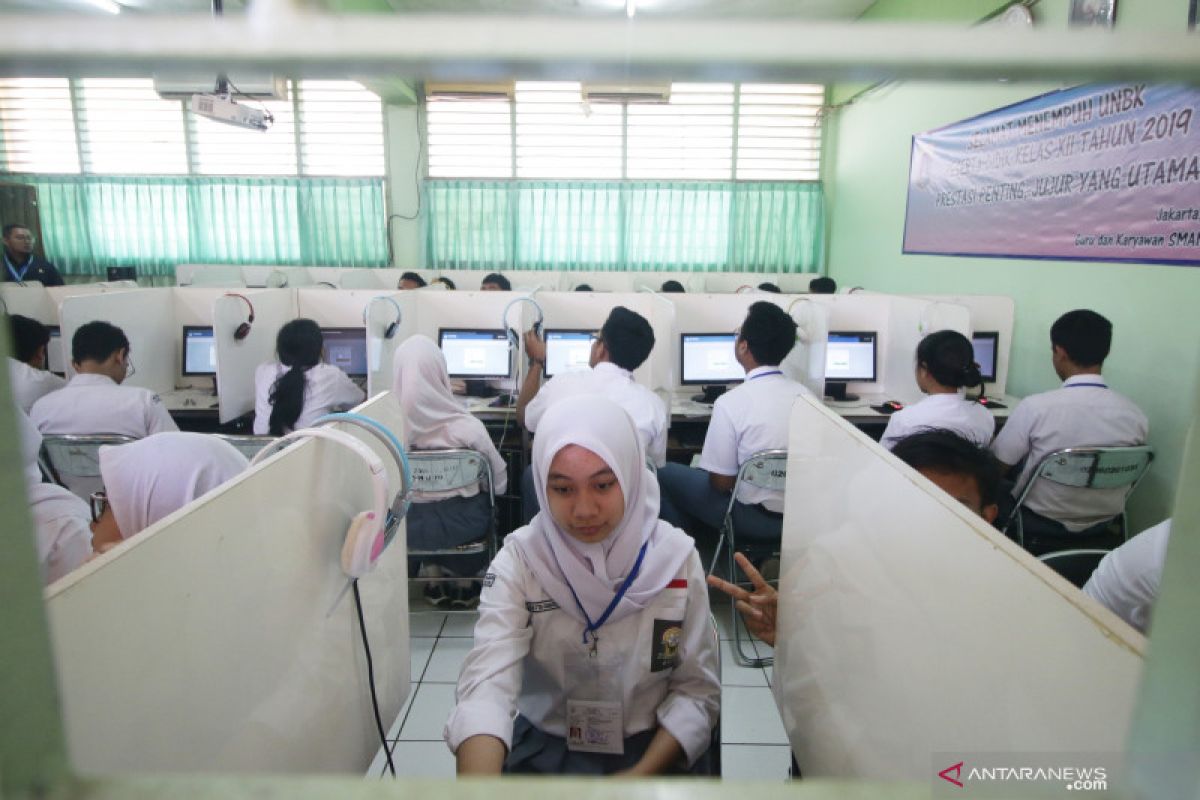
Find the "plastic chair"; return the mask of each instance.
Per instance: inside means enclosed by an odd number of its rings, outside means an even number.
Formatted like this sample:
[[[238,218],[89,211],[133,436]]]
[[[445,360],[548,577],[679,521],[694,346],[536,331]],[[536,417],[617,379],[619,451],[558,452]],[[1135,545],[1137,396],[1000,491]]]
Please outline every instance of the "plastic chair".
[[[274,441],[277,437],[264,435],[260,436],[253,435],[211,434],[217,438],[225,441],[233,446],[248,459],[253,459],[261,449]]]
[[[730,581],[744,587],[750,587],[749,583],[736,581],[736,563],[733,556],[738,551],[733,520],[733,514],[739,491],[744,484],[775,491],[783,491],[786,483],[787,450],[783,449],[773,449],[756,452],[740,466],[721,529],[720,535],[709,574],[714,573],[724,550]],[[764,667],[773,665],[773,657],[751,657],[746,655],[742,645],[740,616],[733,597],[729,599],[735,645],[733,655],[739,666]]]
[[[1038,559],[1080,589],[1084,586],[1103,558],[1111,551],[1100,549],[1077,549],[1045,553]]]
[[[478,555],[486,551],[490,563],[498,549],[497,526],[495,522],[495,502],[493,477],[490,463],[486,457],[474,449],[413,450],[408,453],[413,489],[413,499],[477,485],[487,492],[490,511],[489,527],[478,540],[454,547],[434,549],[408,549],[408,556],[414,559]],[[446,578],[417,576],[409,580],[420,583],[442,582]],[[482,582],[482,576],[458,578]]]
[[[39,466],[55,483],[66,488],[87,502],[92,493],[103,490],[99,461],[99,447],[107,445],[118,445],[133,442],[135,438],[123,435],[109,434],[77,435],[44,435],[39,456]]]
[[[1147,445],[1122,447],[1088,447],[1063,449],[1047,455],[1037,467],[1022,490],[1003,530],[1007,536],[1014,525],[1019,543],[1024,547],[1024,529],[1020,512],[1034,484],[1041,478],[1060,485],[1083,490],[1126,488],[1121,510],[1114,518],[1120,517],[1122,540],[1128,541],[1128,530],[1124,504],[1146,474],[1154,458],[1154,450]]]

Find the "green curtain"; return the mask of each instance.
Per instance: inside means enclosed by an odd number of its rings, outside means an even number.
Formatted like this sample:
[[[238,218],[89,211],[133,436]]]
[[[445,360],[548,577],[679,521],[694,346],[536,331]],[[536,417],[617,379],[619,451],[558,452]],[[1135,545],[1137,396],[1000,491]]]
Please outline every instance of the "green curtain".
[[[655,270],[803,272],[820,271],[824,230],[822,186],[818,183],[776,182],[429,180],[425,182],[427,264],[429,268],[500,268],[576,270]]]
[[[104,274],[108,266],[135,266],[142,276],[171,275],[178,263],[313,265],[385,267],[388,261],[385,227],[384,184],[382,178],[208,177],[149,177],[10,175],[5,179],[37,187],[45,252],[64,274]]]

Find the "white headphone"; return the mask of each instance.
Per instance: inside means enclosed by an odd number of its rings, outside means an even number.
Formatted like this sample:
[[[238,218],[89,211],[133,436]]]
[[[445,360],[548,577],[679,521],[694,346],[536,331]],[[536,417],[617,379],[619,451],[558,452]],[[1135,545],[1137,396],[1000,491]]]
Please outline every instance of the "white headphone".
[[[341,552],[341,566],[347,576],[356,579],[366,575],[384,549],[387,517],[387,474],[383,461],[367,445],[345,432],[324,428],[296,430],[279,438],[259,451],[250,462],[251,466],[257,464],[282,447],[294,441],[311,438],[319,438],[338,443],[354,452],[368,468],[373,486],[373,504],[371,509],[358,512],[352,517]]]

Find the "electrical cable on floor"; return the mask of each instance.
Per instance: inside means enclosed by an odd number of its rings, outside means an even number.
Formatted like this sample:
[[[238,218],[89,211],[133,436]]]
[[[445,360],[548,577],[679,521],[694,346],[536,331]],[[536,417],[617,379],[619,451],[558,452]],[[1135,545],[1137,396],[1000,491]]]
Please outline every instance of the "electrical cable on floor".
[[[360,594],[357,579],[351,583],[368,669],[368,678],[375,721],[390,773],[395,778],[396,772],[381,715],[377,696],[373,662],[365,622]]]

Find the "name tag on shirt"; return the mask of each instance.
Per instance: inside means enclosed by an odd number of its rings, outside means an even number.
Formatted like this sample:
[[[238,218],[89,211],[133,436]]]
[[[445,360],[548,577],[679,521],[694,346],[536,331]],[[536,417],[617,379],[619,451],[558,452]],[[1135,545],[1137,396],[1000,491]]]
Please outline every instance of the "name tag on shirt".
[[[567,744],[570,751],[617,754],[623,754],[623,731],[622,708],[619,702],[605,701],[567,700]]]

